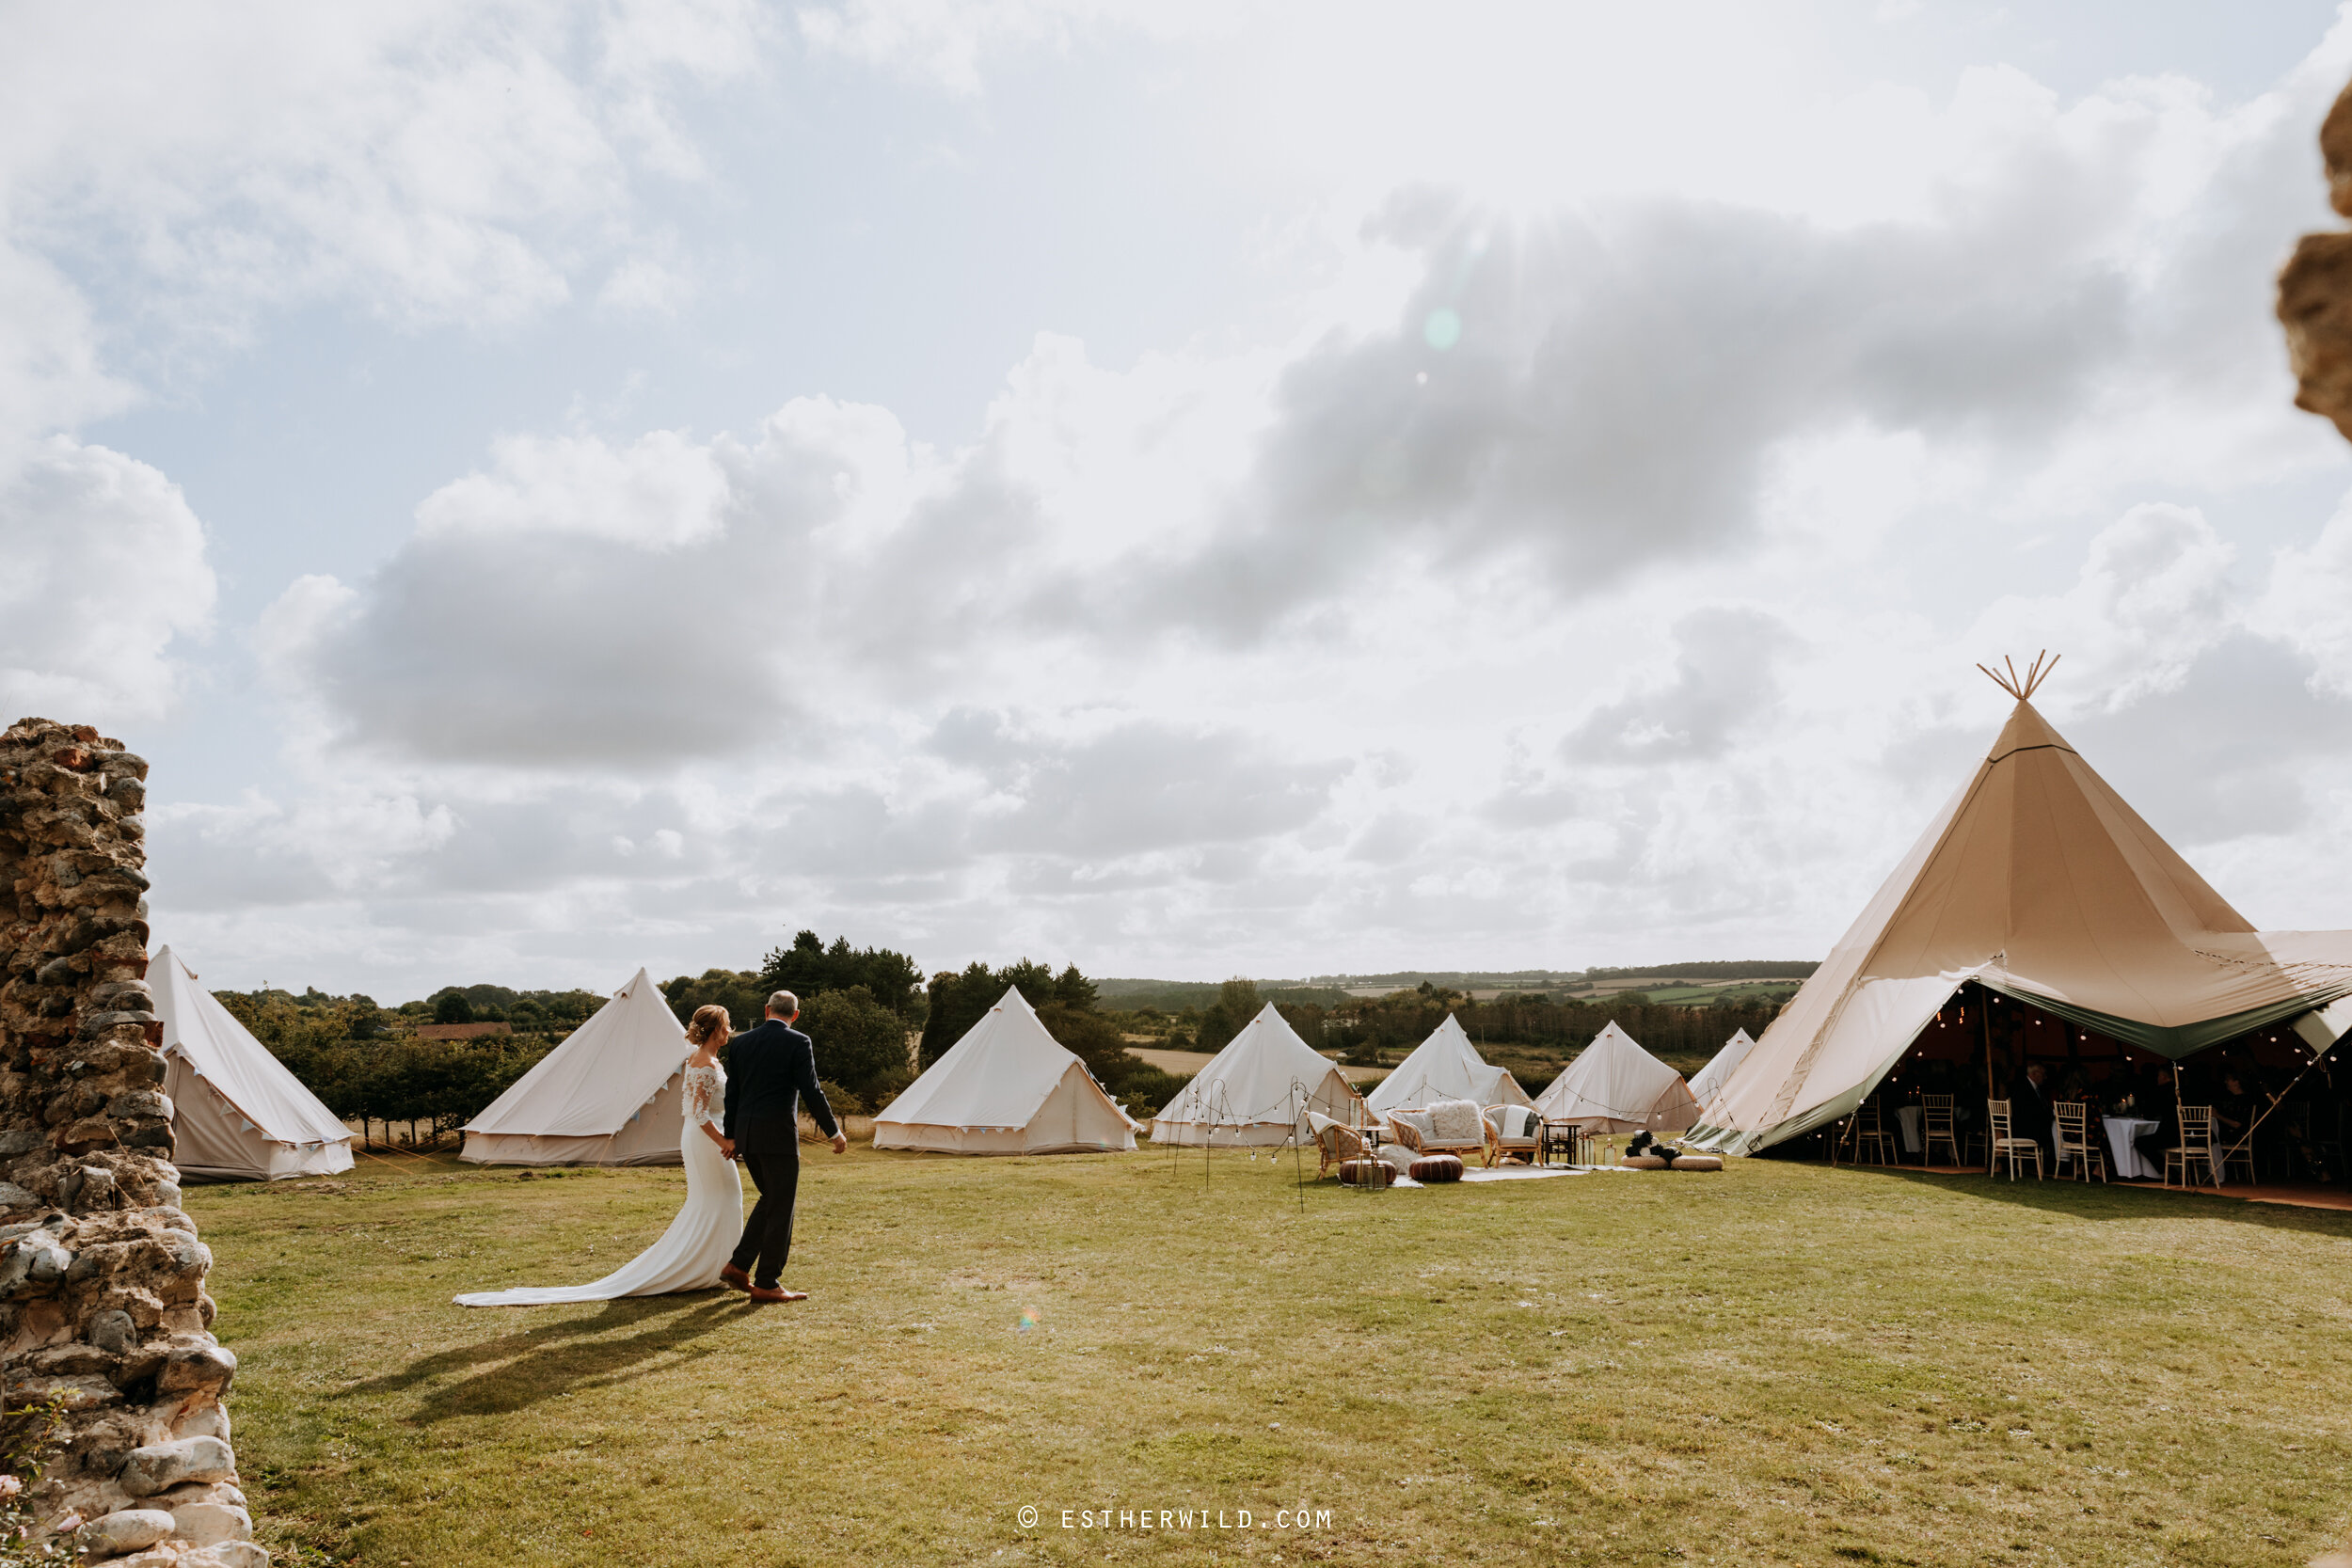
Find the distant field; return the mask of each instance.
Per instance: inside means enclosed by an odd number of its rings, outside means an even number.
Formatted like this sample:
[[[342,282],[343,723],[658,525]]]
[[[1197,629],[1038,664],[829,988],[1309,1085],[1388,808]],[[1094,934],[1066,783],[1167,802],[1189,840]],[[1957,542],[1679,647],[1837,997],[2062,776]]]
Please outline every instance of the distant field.
[[[2338,1349],[2352,1327],[2352,1216],[2148,1192],[1741,1161],[1721,1176],[1615,1174],[1371,1196],[1293,1184],[1291,1159],[1191,1152],[989,1161],[877,1153],[809,1155],[794,1283],[816,1293],[803,1307],[754,1308],[720,1292],[580,1307],[469,1313],[448,1305],[454,1290],[593,1277],[644,1245],[675,1212],[683,1175],[660,1169],[521,1176],[428,1159],[372,1160],[341,1183],[191,1188],[187,1199],[215,1252],[219,1334],[242,1359],[233,1405],[245,1484],[280,1563],[477,1568],[678,1564],[1251,1564],[2039,1563],[2296,1568],[2344,1536],[2352,1504],[2352,1381]],[[1194,1510],[1192,1528],[1135,1528],[1136,1510]],[[1110,1510],[1110,1528],[1077,1528],[1088,1509]]]
[[[1169,1073],[1187,1077],[1193,1075],[1214,1059],[1214,1053],[1175,1051],[1129,1046],[1130,1053]],[[1341,1065],[1339,1069],[1350,1083],[1360,1085],[1378,1082],[1393,1069],[1388,1067],[1359,1067]]]

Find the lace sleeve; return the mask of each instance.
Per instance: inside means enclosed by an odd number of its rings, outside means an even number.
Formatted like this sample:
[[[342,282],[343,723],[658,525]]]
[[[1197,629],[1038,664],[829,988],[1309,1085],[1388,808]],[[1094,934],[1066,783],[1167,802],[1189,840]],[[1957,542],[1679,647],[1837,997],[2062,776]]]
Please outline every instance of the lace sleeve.
[[[716,1128],[720,1126],[719,1117],[714,1114],[713,1096],[715,1074],[704,1069],[690,1069],[686,1075],[686,1085],[688,1115],[691,1121]]]

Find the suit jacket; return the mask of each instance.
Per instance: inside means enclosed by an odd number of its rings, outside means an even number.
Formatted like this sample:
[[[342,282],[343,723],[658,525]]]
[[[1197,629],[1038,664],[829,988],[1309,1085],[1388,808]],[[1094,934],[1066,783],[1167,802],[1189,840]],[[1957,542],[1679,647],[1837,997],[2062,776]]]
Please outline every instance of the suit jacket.
[[[2010,1090],[2012,1135],[2030,1139],[2046,1146],[2052,1144],[2054,1112],[2046,1089],[2038,1088],[2021,1074],[2013,1083]]]
[[[798,1144],[797,1101],[804,1096],[812,1117],[828,1136],[838,1135],[838,1126],[816,1077],[811,1039],[783,1022],[771,1019],[732,1038],[729,1044],[723,1133],[739,1145]]]

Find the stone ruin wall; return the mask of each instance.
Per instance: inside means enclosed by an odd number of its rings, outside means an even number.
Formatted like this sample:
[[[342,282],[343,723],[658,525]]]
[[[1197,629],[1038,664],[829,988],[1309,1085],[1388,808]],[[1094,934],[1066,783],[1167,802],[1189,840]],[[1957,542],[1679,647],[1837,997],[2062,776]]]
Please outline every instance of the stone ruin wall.
[[[0,733],[0,1374],[9,1409],[62,1396],[62,1445],[26,1495],[36,1531],[72,1532],[71,1544],[121,1568],[264,1568],[269,1555],[253,1543],[222,1403],[236,1360],[209,1332],[215,1306],[203,1288],[212,1257],[181,1205],[159,1022],[149,986],[142,813],[147,763],[92,729],[29,718]]]
[[[2352,231],[2340,230],[2304,235],[2280,275],[2277,313],[2284,332],[2292,370],[2297,381],[2296,406],[2328,419],[2348,440],[2352,440]],[[2330,205],[2339,215],[2352,220],[2352,86],[2346,86],[2323,121],[2319,140]],[[2311,1568],[2352,1568],[2352,1544],[2313,1560]]]

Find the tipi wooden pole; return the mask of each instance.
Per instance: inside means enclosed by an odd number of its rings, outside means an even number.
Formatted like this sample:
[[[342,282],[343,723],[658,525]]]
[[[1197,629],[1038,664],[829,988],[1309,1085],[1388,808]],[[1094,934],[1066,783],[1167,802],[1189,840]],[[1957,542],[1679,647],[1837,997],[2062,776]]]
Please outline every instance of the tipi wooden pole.
[[[1994,1098],[1993,1051],[1990,1030],[1990,992],[1979,983],[1979,1004],[1980,1014],[1980,1030],[1985,1052],[1987,1097],[1988,1103],[1986,1137],[1988,1158],[1988,1178],[1992,1175],[1995,1164],[1990,1104]]]

